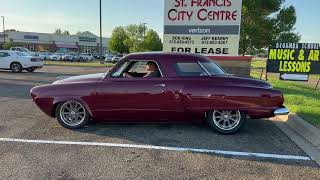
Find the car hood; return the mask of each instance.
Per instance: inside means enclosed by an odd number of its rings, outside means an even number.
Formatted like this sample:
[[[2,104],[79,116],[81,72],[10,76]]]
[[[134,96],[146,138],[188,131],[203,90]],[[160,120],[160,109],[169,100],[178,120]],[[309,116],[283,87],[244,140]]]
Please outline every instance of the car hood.
[[[240,77],[232,75],[224,75],[222,76],[214,76],[215,80],[215,83],[219,83],[226,84],[235,85],[250,86],[266,88],[272,88],[272,86],[267,82],[266,81],[257,79],[251,78]]]
[[[74,83],[78,83],[91,82],[95,82],[103,78],[104,76],[105,78],[106,73],[99,73],[97,74],[92,74],[84,75],[69,77],[63,76],[65,77],[58,77],[59,80],[56,81],[52,84],[59,84]]]

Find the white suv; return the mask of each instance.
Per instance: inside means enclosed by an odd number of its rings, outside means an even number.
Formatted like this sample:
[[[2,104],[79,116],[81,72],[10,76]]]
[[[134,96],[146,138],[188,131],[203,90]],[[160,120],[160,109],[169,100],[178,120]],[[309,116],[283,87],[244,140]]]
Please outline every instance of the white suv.
[[[23,71],[21,70],[25,70],[29,72],[34,72],[36,69],[41,68],[42,68],[44,64],[43,60],[39,57],[34,57],[22,52],[16,51],[12,51],[0,50],[0,69],[10,70],[15,73],[19,73]]]

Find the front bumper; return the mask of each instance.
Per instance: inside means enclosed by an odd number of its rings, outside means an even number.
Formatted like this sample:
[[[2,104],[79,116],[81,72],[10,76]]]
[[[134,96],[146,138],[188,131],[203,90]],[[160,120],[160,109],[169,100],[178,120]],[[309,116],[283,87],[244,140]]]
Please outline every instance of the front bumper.
[[[280,108],[274,111],[274,115],[277,116],[284,115],[288,115],[289,114],[289,110],[287,108],[283,107],[284,108]]]

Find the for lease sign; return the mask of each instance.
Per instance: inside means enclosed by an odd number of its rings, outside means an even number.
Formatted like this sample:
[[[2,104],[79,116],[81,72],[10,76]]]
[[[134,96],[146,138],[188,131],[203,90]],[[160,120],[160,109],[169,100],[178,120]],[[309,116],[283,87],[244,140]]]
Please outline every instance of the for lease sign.
[[[164,25],[164,51],[173,52],[183,52],[196,53],[208,56],[234,56],[238,55],[240,35],[241,14],[242,0],[165,0]]]

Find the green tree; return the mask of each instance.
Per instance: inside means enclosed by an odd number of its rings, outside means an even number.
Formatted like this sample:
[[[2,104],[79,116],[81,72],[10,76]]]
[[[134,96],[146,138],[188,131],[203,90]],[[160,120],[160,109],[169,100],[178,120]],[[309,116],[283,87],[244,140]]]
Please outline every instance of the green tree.
[[[145,37],[144,42],[146,49],[148,49],[148,51],[162,51],[163,47],[163,45],[159,36],[157,32],[153,30],[148,30]]]
[[[296,23],[296,17],[295,8],[292,6],[287,7],[283,7],[284,0],[243,0],[243,4],[241,28],[240,47],[240,53],[243,54],[247,53],[249,49],[259,49],[267,47],[278,41],[281,42],[297,42],[300,40],[300,36],[294,32],[294,27]]]
[[[70,35],[70,32],[67,30],[66,30],[61,33],[64,35]]]
[[[54,33],[54,34],[58,34],[61,35],[62,34],[62,30],[59,28],[57,28]]]
[[[124,43],[129,49],[130,53],[135,52],[143,52],[148,50],[145,46],[144,39],[144,35],[146,30],[147,30],[144,25],[140,24],[141,25],[132,24],[126,27],[126,31],[128,36],[128,39],[125,40]]]
[[[12,47],[14,46],[12,42],[7,42],[3,45],[3,49],[8,50]]]
[[[128,46],[127,46],[123,43],[129,38],[124,27],[116,27],[113,31],[112,33],[111,40],[109,44],[109,48],[112,52],[113,51],[123,54],[124,53],[129,53],[129,49]]]

